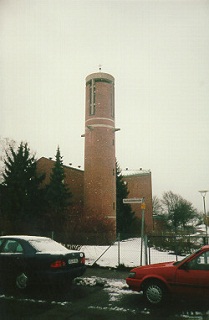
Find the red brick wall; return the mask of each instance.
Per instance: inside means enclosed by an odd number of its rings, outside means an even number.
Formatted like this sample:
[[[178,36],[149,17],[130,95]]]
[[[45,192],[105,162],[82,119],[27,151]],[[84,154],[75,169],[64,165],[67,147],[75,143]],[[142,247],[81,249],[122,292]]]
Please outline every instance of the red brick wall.
[[[148,233],[152,232],[153,228],[152,211],[152,190],[151,173],[128,175],[123,178],[127,183],[129,192],[128,198],[140,198],[144,197],[146,205],[145,214],[145,226]],[[64,166],[65,175],[66,175],[65,181],[69,188],[72,194],[71,205],[70,209],[72,216],[79,215],[83,213],[84,198],[84,171],[69,167]],[[46,177],[44,181],[44,185],[49,183],[51,171],[54,166],[55,161],[42,157],[37,162],[37,173],[45,173]],[[99,170],[95,170],[95,174],[98,178],[98,181],[102,181],[101,183],[107,186],[109,184],[109,180],[108,175],[101,174]],[[135,213],[137,217],[141,218],[141,211],[140,204],[132,204],[132,208]],[[103,194],[100,190],[100,195],[103,195],[102,201],[108,203],[108,197],[109,189],[104,189]],[[98,193],[95,193],[94,201],[98,205],[99,198]],[[108,172],[108,166],[104,169]],[[112,187],[115,188],[115,185]]]
[[[83,210],[83,194],[84,176],[84,172],[81,170],[75,169],[70,167],[64,166],[65,178],[65,182],[66,184],[69,188],[69,190],[72,194],[70,210],[70,215],[75,215],[82,214]],[[54,167],[55,161],[42,157],[37,162],[37,172],[40,173],[45,173],[46,177],[44,181],[44,185],[49,183],[50,179],[50,175],[53,167]]]

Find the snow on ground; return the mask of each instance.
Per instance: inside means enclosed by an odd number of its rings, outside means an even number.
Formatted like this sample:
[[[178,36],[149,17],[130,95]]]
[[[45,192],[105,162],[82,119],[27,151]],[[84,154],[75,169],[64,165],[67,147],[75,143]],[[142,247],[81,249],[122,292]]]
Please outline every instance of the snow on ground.
[[[93,287],[94,286],[98,286],[103,287],[104,291],[108,292],[109,299],[109,303],[107,307],[106,307],[109,311],[111,307],[111,304],[115,302],[120,301],[123,296],[131,294],[131,295],[135,294],[138,295],[142,293],[140,293],[131,291],[129,289],[125,279],[110,279],[99,277],[93,276],[91,277],[82,277],[75,279],[76,284],[82,286],[89,286]],[[93,306],[89,308],[95,308],[95,306]],[[125,311],[125,310],[126,309],[122,310]],[[127,308],[126,311],[128,311]]]
[[[82,246],[80,250],[84,252],[86,257],[86,265],[92,265],[96,262],[98,266],[107,267],[112,267],[114,268],[121,264],[127,267],[134,267],[140,265],[141,259],[141,238],[133,238],[135,239],[130,239],[122,241],[118,244],[117,242],[110,246]],[[151,258],[147,260],[153,263],[157,263],[161,262],[181,260],[183,258],[175,255],[169,252],[161,252],[152,248],[151,247],[149,257]],[[145,264],[144,250],[143,248],[142,260],[142,264]]]

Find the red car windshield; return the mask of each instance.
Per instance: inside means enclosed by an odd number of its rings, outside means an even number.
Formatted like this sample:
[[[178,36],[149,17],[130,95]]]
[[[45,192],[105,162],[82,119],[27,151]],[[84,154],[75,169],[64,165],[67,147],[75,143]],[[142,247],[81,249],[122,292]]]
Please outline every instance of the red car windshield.
[[[175,267],[176,266],[181,263],[185,260],[186,260],[190,257],[195,255],[199,253],[201,250],[199,250],[194,253],[187,255],[186,257],[179,261],[174,262]]]

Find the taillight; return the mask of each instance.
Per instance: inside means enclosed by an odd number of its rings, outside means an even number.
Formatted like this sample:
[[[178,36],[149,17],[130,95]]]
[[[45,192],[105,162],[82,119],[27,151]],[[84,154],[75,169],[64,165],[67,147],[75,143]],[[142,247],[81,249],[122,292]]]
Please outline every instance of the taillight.
[[[81,264],[85,264],[85,257],[82,257],[81,260]]]
[[[55,262],[51,263],[50,267],[53,268],[61,268],[66,266],[66,262],[62,260],[56,260]]]

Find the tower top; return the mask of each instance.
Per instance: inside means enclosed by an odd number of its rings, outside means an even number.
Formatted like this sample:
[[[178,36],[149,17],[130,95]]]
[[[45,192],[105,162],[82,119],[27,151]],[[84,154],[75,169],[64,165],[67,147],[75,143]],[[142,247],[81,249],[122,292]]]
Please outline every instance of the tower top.
[[[109,80],[109,81],[114,83],[114,79],[115,80],[113,76],[107,73],[99,72],[95,73],[93,73],[87,76],[86,78],[86,82],[87,82],[93,79],[102,79],[100,80],[104,79]]]

